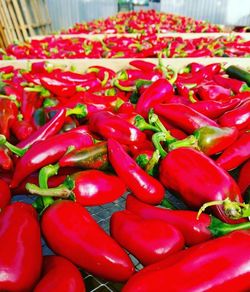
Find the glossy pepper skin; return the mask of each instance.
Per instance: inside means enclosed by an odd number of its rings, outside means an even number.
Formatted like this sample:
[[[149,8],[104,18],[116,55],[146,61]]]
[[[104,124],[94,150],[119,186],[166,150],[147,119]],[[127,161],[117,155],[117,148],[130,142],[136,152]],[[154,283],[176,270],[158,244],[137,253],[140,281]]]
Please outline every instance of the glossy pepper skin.
[[[85,147],[81,149],[72,151],[69,153],[63,156],[59,161],[60,168],[61,167],[70,166],[83,168],[84,169],[96,169],[103,170],[107,169],[109,164],[108,159],[107,142],[105,141],[103,142],[97,143],[88,147]]]
[[[11,194],[8,184],[2,179],[0,179],[0,212],[1,210],[1,209],[5,208],[10,202],[11,198]]]
[[[216,161],[217,164],[221,167],[226,170],[231,170],[239,166],[250,158],[250,132],[246,132],[237,140],[232,144],[220,155]]]
[[[39,278],[42,265],[42,251],[39,225],[35,209],[30,205],[19,202],[18,203],[14,203],[6,207],[0,214],[0,291],[29,291],[32,289]]]
[[[169,122],[178,128],[179,128],[189,134],[193,134],[194,131],[202,127],[207,126],[218,126],[218,124],[214,121],[193,109],[185,105],[181,104],[159,104],[154,107],[155,113],[161,116]]]
[[[231,176],[211,159],[204,154],[196,150],[189,148],[178,148],[168,153],[166,157],[161,162],[159,172],[160,170],[160,180],[166,188],[177,192],[181,199],[191,208],[198,209],[205,203],[217,200],[224,200],[228,198],[232,201],[243,202],[238,186]],[[228,223],[238,223],[237,220],[231,220],[227,215],[221,205],[211,207],[212,213],[221,220]]]
[[[122,144],[129,145],[139,145],[146,140],[146,134],[141,131],[122,118],[110,112],[105,111],[95,113],[90,117],[89,122],[89,127],[92,132],[98,134],[107,139],[110,138],[114,139],[118,141]]]
[[[86,292],[85,286],[82,275],[79,271],[71,262],[64,258],[59,256],[43,256],[43,263],[42,276],[40,280],[33,291],[36,292],[52,292],[59,291],[64,292],[62,291],[69,292]]]
[[[248,160],[243,166],[240,171],[239,174],[237,181],[242,194],[243,196],[245,192],[246,192],[250,185],[250,160]]]
[[[27,183],[26,188],[30,193],[39,195],[44,196],[49,196],[61,198],[67,198],[71,195],[73,195],[76,202],[84,206],[97,206],[115,201],[117,199],[125,193],[126,189],[125,185],[121,179],[116,176],[102,172],[99,170],[91,169],[73,173],[68,176],[64,182],[60,185],[56,187],[52,188],[45,188],[34,185]],[[43,183],[42,178],[39,183]],[[39,174],[40,176],[41,170]]]
[[[143,219],[127,210],[124,210],[113,213],[110,220],[110,229],[111,235],[118,243],[132,254],[145,266],[164,259],[169,255],[181,250],[184,246],[184,240],[183,236],[179,230],[163,221],[155,219]]]
[[[128,155],[120,144],[116,141],[112,139],[108,139],[108,153],[109,161],[119,177],[121,178],[136,197],[144,202],[151,204],[159,204],[163,200],[165,191],[163,187],[160,182],[151,176],[146,172],[137,164],[133,158]]]
[[[118,282],[126,281],[134,272],[134,267],[129,257],[115,241],[103,231],[99,225],[94,220],[85,208],[74,202],[65,200],[66,201],[57,201],[46,210],[43,214],[41,222],[41,226],[43,234],[48,244],[54,252],[69,259],[72,262],[95,276],[103,278],[107,280]]]
[[[235,142],[238,137],[238,132],[237,128],[233,127],[223,127],[219,128],[219,127],[206,126],[199,129],[192,134],[197,138],[199,147],[202,152],[209,156],[216,154],[223,151],[225,149],[233,143]]]
[[[219,117],[226,112],[234,108],[240,103],[240,99],[238,98],[233,98],[226,101],[208,100],[201,100],[191,104],[189,106],[193,109],[206,116],[211,119],[215,119]]]
[[[172,96],[173,96],[174,92],[172,84],[167,80],[165,79],[158,79],[158,80],[148,87],[139,98],[139,99],[136,105],[135,111],[141,115],[145,118],[149,117],[148,116],[148,113],[150,109],[151,108],[167,99],[168,98]]]
[[[243,129],[249,125],[250,125],[250,100],[247,100],[241,104],[237,107],[233,109],[230,111],[225,112],[218,120],[218,123],[222,126],[229,127],[234,126],[238,128],[239,130],[242,129]]]
[[[162,287],[166,287],[170,291],[228,291],[248,291],[250,287],[249,281],[250,271],[250,266],[249,262],[250,256],[250,252],[249,248],[250,242],[250,233],[248,229],[243,231],[237,231],[219,238],[206,242],[175,254],[160,262],[147,267],[130,279],[123,289],[124,292],[132,292],[142,291],[147,292],[162,291]]]
[[[197,220],[197,212],[189,210],[173,210],[149,205],[142,202],[137,199],[131,195],[128,194],[126,202],[126,209],[144,219],[154,219],[163,221],[173,226],[179,230],[184,237],[186,245],[191,246],[204,242],[210,239],[224,235],[235,230],[248,229],[250,224],[249,222],[246,222],[238,224],[229,224],[225,223],[214,217],[203,213],[202,213]]]
[[[74,146],[76,149],[80,148],[84,146],[88,146],[93,144],[93,138],[88,134],[78,133],[74,131],[71,131],[64,133],[53,136],[46,140],[34,144],[18,161],[16,165],[11,184],[12,188],[16,187],[24,178],[33,172],[48,164],[56,162],[63,156],[70,146]]]
[[[58,133],[59,131],[62,127],[65,121],[66,115],[66,110],[61,108],[51,120],[42,126],[37,130],[34,132],[26,139],[17,144],[18,147],[23,148],[29,147],[34,143],[39,141],[44,140]]]

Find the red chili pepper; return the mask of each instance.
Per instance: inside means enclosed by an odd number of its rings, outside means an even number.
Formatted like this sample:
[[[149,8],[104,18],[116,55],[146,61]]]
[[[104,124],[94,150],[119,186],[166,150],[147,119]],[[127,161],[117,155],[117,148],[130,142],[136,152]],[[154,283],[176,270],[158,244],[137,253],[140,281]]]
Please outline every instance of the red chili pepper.
[[[250,160],[247,160],[246,162],[241,169],[239,173],[238,180],[237,178],[238,185],[241,191],[241,193],[243,196],[245,192],[246,192],[250,185],[250,175],[249,177],[250,169]]]
[[[226,170],[231,170],[239,166],[250,158],[250,132],[247,132],[241,136],[224,151],[215,162],[221,167]]]
[[[18,202],[19,203],[14,203],[4,208],[0,215],[0,268],[1,272],[0,283],[0,289],[3,291],[31,291],[38,280],[40,275],[42,263],[42,251],[40,234],[40,230],[37,218],[37,214],[32,206],[24,203]]]
[[[189,105],[189,107],[190,107],[195,110],[211,119],[215,119],[219,117],[226,112],[230,110],[235,108],[240,102],[240,98],[233,98],[226,101],[208,100],[206,100],[198,101]]]
[[[225,222],[232,223],[238,223],[236,219],[242,218],[241,210],[236,211],[239,204],[243,202],[239,189],[232,177],[221,168],[211,159],[204,154],[196,150],[189,148],[178,148],[168,153],[166,157],[161,162],[159,172],[160,170],[160,180],[164,185],[167,188],[176,192],[185,203],[191,208],[198,209],[204,204],[213,201],[223,201],[227,199],[231,200],[228,205],[224,204],[216,205],[212,205],[211,210],[218,218]]]
[[[94,79],[96,79],[96,74],[92,73],[81,74],[73,72],[67,71],[65,72],[59,72],[56,76],[57,79],[62,81],[67,82],[84,86],[84,84],[89,82],[89,80]]]
[[[2,98],[0,98],[0,134],[3,134],[8,140],[10,137],[10,129],[14,121],[17,120],[18,109],[15,103],[12,101],[8,99]]]
[[[165,120],[189,134],[191,134],[196,130],[202,127],[207,126],[213,126],[218,127],[218,124],[214,121],[210,119],[202,114],[185,105],[179,104],[159,104],[154,107],[155,112],[161,116],[163,116]]]
[[[92,114],[89,120],[89,127],[92,132],[100,135],[107,139],[110,138],[116,139],[118,141],[123,144],[130,145],[139,145],[146,140],[146,134],[141,131],[137,128],[122,118],[107,111],[103,111]]]
[[[1,67],[0,70],[1,73],[8,74],[13,72],[14,70],[14,66],[10,66],[12,65],[9,66]]]
[[[218,123],[222,126],[229,127],[234,126],[238,128],[240,131],[240,129],[244,129],[246,127],[250,124],[250,99],[246,101],[242,103],[242,104],[235,108],[230,111],[225,112],[218,120]]]
[[[107,142],[105,141],[78,150],[74,150],[67,154],[62,157],[58,162],[60,167],[70,166],[75,167],[79,167],[85,169],[96,169],[103,170],[107,169],[109,163],[108,163]]]
[[[35,130],[33,125],[29,122],[25,120],[20,120],[22,121],[16,120],[12,123],[11,128],[11,130],[15,136],[19,141],[22,141],[28,139],[30,136]]]
[[[82,275],[79,271],[71,262],[64,258],[59,256],[43,256],[43,263],[42,276],[40,280],[36,286],[33,291],[36,292],[51,292],[56,291],[81,292],[85,292],[85,286]]]
[[[130,65],[145,72],[150,72],[154,71],[156,66],[155,65],[155,64],[142,60],[134,60],[129,62]]]
[[[112,139],[108,139],[108,150],[109,160],[114,169],[118,175],[125,183],[132,192],[137,197],[141,200],[150,204],[159,204],[163,200],[165,191],[161,183],[141,169],[139,165],[128,155],[120,144],[116,141]]]
[[[24,120],[29,122],[30,121],[31,121],[33,115],[36,109],[40,107],[42,103],[42,101],[39,97],[37,92],[30,92],[23,90],[21,105],[21,106],[20,110]]]
[[[43,76],[45,77],[40,78],[42,85],[48,90],[52,93],[57,96],[64,97],[68,98],[69,97],[73,96],[76,92],[77,90],[76,85],[68,82],[56,80],[55,77],[47,77]]]
[[[246,222],[238,224],[228,224],[221,221],[215,217],[204,213],[201,214],[197,220],[197,212],[189,210],[173,210],[149,205],[142,202],[137,199],[132,195],[128,195],[126,202],[126,209],[144,219],[154,219],[163,221],[179,229],[184,237],[185,242],[188,246],[192,246],[207,241],[212,238],[221,236],[229,233],[235,230],[248,229],[250,224],[249,222]]]
[[[170,291],[204,291],[208,290],[215,291],[245,291],[249,290],[249,281],[250,267],[248,263],[250,255],[249,247],[250,241],[250,233],[247,229],[243,231],[237,231],[217,239],[209,241],[199,245],[177,253],[164,260],[149,266],[144,269],[131,278],[123,288],[123,292],[152,291],[162,291],[162,287],[166,287]]]
[[[148,118],[148,113],[150,109],[159,103],[160,103],[172,96],[174,92],[172,84],[170,84],[168,80],[164,79],[160,79],[156,81],[146,89],[144,93],[140,96],[139,100],[136,105],[136,112],[143,116],[144,118]]]
[[[11,157],[9,153],[9,150],[5,147],[1,146],[0,149],[0,168],[2,168],[4,170],[8,170],[8,171],[12,169],[13,167],[13,162]]]
[[[184,239],[179,230],[163,221],[155,219],[143,219],[136,215],[126,210],[113,213],[110,220],[110,228],[111,236],[124,248],[132,254],[145,266],[164,259],[169,255],[181,250],[184,246]]]
[[[213,78],[214,81],[219,85],[225,88],[227,88],[231,90],[236,94],[246,90],[249,91],[250,89],[245,82],[236,79],[228,78],[230,77],[225,77],[221,75],[214,75]]]
[[[223,100],[223,99],[227,100],[229,99],[231,94],[231,90],[224,87],[220,86],[216,84],[203,84],[199,86],[197,92],[199,96],[202,100]]]
[[[227,127],[221,128],[209,126],[205,126],[195,131],[193,134],[197,139],[198,141],[198,145],[201,151],[207,155],[210,156],[218,153],[221,152],[231,145],[238,137],[238,132],[237,128],[233,127],[231,128]]]
[[[79,133],[71,131],[53,136],[46,140],[33,144],[31,148],[18,160],[16,165],[11,184],[12,188],[16,187],[26,176],[46,165],[57,162],[63,155],[67,151],[69,147],[73,146],[78,149],[84,146],[88,146],[93,144],[93,138],[88,134]]]
[[[44,212],[41,221],[41,226],[43,234],[50,248],[57,254],[65,257],[75,264],[93,275],[112,281],[119,282],[125,281],[131,276],[134,271],[133,265],[129,257],[115,241],[104,232],[101,228],[94,220],[85,208],[74,202],[73,201],[62,201],[57,201]]]
[[[31,68],[30,72],[34,74],[39,73],[43,73],[47,74],[48,73],[48,69],[51,69],[51,65],[47,62],[45,61],[41,61],[39,62],[32,62],[31,67]]]
[[[66,115],[66,111],[65,109],[61,109],[56,114],[50,121],[42,126],[37,130],[34,132],[26,139],[17,144],[17,146],[21,148],[25,148],[29,147],[35,143],[36,142],[45,140],[59,132],[59,131],[62,127],[65,121]]]
[[[4,180],[0,179],[0,187],[1,191],[0,198],[0,209],[2,210],[4,208],[9,204],[11,199],[11,195],[10,190],[8,185]]]
[[[36,185],[30,183],[26,184],[26,188],[30,193],[43,196],[48,196],[62,198],[67,198],[71,195],[73,195],[76,202],[84,206],[97,206],[112,202],[116,200],[125,193],[126,188],[122,180],[117,177],[113,175],[107,174],[101,171],[92,169],[74,173],[67,177],[65,181],[60,185],[56,187],[52,188],[41,188]],[[47,183],[47,171],[51,175],[57,173],[58,169],[58,165],[49,165],[40,171],[39,176],[39,183]]]

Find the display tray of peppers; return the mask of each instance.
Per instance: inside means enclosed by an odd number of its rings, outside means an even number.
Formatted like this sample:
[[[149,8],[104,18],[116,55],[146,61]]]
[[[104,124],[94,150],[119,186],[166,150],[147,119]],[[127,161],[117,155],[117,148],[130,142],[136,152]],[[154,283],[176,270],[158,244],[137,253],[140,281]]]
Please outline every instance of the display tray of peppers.
[[[94,38],[90,39],[86,37],[80,36],[62,37],[64,36],[49,36],[37,39],[32,39],[24,43],[15,43],[8,46],[7,49],[0,52],[0,59],[50,59],[101,58],[156,58],[160,53],[162,58],[207,57],[250,57],[250,40],[238,35],[218,35],[211,37],[207,34],[203,34],[196,38],[192,38],[188,39],[180,35],[174,36],[168,36],[152,34],[140,34],[134,37],[118,35],[108,36],[101,38]]]
[[[22,69],[12,66],[12,61],[0,68],[0,291],[6,291],[110,291],[225,291],[250,291],[250,203],[250,72],[247,66],[241,68],[235,64],[191,62],[178,71],[159,59],[158,65],[146,60],[129,60],[129,65],[118,72],[100,64],[90,66],[83,72],[71,70],[42,61],[29,63],[27,67]]]
[[[121,12],[113,16],[111,16],[105,19],[99,19],[87,22],[77,23],[71,28],[67,30],[63,30],[62,33],[77,34],[81,33],[96,34],[103,33],[107,34],[114,33],[155,33],[178,32],[190,32],[194,33],[205,32],[211,33],[212,32],[220,32],[226,30],[225,26],[210,23],[205,21],[196,20],[192,18],[163,12],[158,12],[154,10],[141,10],[139,11]]]

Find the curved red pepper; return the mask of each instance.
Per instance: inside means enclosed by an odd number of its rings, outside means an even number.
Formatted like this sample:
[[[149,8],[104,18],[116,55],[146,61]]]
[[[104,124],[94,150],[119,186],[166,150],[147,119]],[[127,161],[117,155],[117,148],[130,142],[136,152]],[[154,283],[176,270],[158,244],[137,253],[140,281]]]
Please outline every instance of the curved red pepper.
[[[184,239],[179,230],[163,221],[155,219],[143,219],[136,215],[126,210],[113,213],[110,220],[110,229],[111,235],[118,243],[132,254],[145,266],[164,259],[169,255],[181,250],[184,246]]]
[[[57,162],[63,155],[67,151],[70,146],[74,146],[77,150],[78,149],[84,146],[88,146],[93,144],[93,138],[88,134],[78,133],[74,131],[71,131],[64,133],[53,136],[46,140],[34,144],[17,162],[13,176],[11,184],[12,188],[16,187],[26,176],[46,165]]]
[[[1,146],[0,149],[0,168],[2,168],[4,170],[11,170],[13,167],[13,162],[11,156],[9,154],[9,150],[3,146]]]
[[[120,144],[116,141],[112,139],[108,139],[108,150],[109,160],[118,175],[125,183],[137,198],[141,200],[150,204],[159,204],[163,200],[165,191],[161,183],[147,173],[128,155]]]
[[[54,252],[69,259],[72,262],[88,272],[98,277],[117,282],[125,281],[131,276],[134,271],[133,265],[129,257],[116,242],[103,231],[90,215],[86,209],[78,204],[71,201],[57,201],[44,212],[41,221],[41,226],[43,234],[48,244]]]
[[[248,133],[245,133],[241,136],[222,153],[216,161],[217,164],[221,167],[226,170],[231,170],[239,166],[250,158],[250,132],[246,132]]]
[[[84,169],[97,169],[102,170],[107,169],[108,165],[109,165],[108,160],[107,142],[105,141],[77,150],[74,150],[67,154],[62,157],[58,162],[60,167],[71,166],[80,167]]]
[[[218,119],[218,123],[222,126],[229,127],[234,126],[238,128],[239,129],[243,129],[246,127],[250,124],[250,100],[246,100],[246,101],[242,103],[242,104],[235,108],[230,111],[226,112]]]
[[[74,196],[74,200],[78,203],[84,206],[97,206],[115,201],[116,200],[125,193],[126,190],[124,182],[116,176],[108,174],[98,170],[91,169],[74,173],[68,176],[64,182],[58,186],[51,188],[41,188],[36,185],[30,183],[26,184],[26,189],[32,194],[62,198],[67,198],[72,195]],[[47,180],[46,168],[39,173],[39,183],[42,184]],[[57,173],[58,167],[56,164],[55,166],[49,165],[47,168],[51,176],[54,170]]]
[[[229,110],[233,109],[240,103],[240,99],[236,98],[233,98],[226,101],[208,100],[206,100],[198,101],[189,105],[189,107],[190,107],[204,115],[211,119],[215,119],[217,118]]]
[[[198,209],[205,203],[212,201],[218,200],[222,201],[228,198],[232,201],[243,202],[239,188],[230,175],[221,168],[211,159],[204,154],[196,150],[189,148],[178,148],[168,153],[166,157],[161,161],[160,168],[160,180],[164,185],[165,187],[178,193],[181,199],[191,208]],[[220,219],[225,222],[232,223],[237,223],[237,220],[232,220],[228,217],[232,214],[226,214],[226,208],[221,205],[218,205],[211,207],[212,212]],[[236,214],[232,218],[237,219],[241,218],[241,214]]]
[[[59,256],[43,256],[43,263],[42,276],[40,280],[36,286],[33,291],[36,292],[53,292],[58,291],[79,292],[85,292],[85,286],[82,275],[79,271],[71,262],[64,258]]]
[[[250,253],[249,247],[250,243],[250,233],[248,229],[244,231],[237,231],[217,239],[209,241],[199,245],[177,253],[160,262],[147,267],[131,278],[123,289],[124,292],[155,291],[162,291],[162,287],[166,287],[170,291],[223,291],[245,291],[249,290],[249,281],[250,267],[249,263]]]
[[[227,100],[229,99],[231,94],[231,90],[223,87],[216,84],[201,84],[203,85],[199,86],[197,92],[199,96],[202,100],[221,100],[225,99]]]
[[[11,198],[11,195],[9,187],[7,183],[2,179],[0,179],[0,191],[1,189],[0,198],[0,210],[7,206],[10,202]]]
[[[16,138],[20,141],[25,140],[35,131],[34,126],[29,122],[24,120],[18,121],[20,120],[15,120],[12,124],[11,129]]]
[[[209,156],[216,154],[223,151],[225,149],[233,143],[235,142],[238,137],[239,133],[237,129],[238,128],[232,127],[233,128],[225,127],[220,128],[216,127],[208,126],[207,127],[203,127],[194,132],[193,135],[197,138],[199,147],[202,152]]]
[[[236,94],[245,90],[249,88],[248,87],[246,83],[242,81],[235,79],[227,77],[225,77],[221,75],[215,75],[214,77],[213,75],[213,80],[219,85],[225,88],[227,88],[231,90]]]
[[[65,109],[61,109],[56,114],[50,121],[39,128],[39,129],[34,132],[26,139],[17,144],[18,147],[23,148],[29,147],[35,143],[36,142],[44,140],[52,136],[58,132],[62,127],[65,121],[66,115],[66,111]]]
[[[172,84],[167,80],[165,79],[159,79],[153,83],[146,89],[140,97],[136,105],[135,111],[140,114],[145,118],[149,117],[148,116],[148,113],[151,108],[167,99],[172,96],[173,96],[174,92]]]
[[[238,180],[237,178],[238,185],[241,191],[242,195],[246,192],[250,185],[250,160],[248,160],[243,166],[240,171],[239,173]]]
[[[8,99],[4,98],[0,98],[0,134],[3,134],[8,140],[10,136],[10,129],[14,121],[17,120],[18,109],[16,104],[12,101]]]
[[[35,209],[30,205],[19,202],[18,203],[14,203],[6,207],[0,214],[0,269],[1,273],[0,282],[0,290],[5,291],[28,291],[32,290],[40,275],[42,264],[42,251],[40,234],[40,230]]]
[[[179,128],[189,134],[191,134],[196,130],[202,127],[207,126],[213,126],[218,127],[218,124],[214,121],[210,119],[202,114],[187,106],[182,104],[159,104],[154,107],[155,113],[156,113],[163,117],[168,122]]]
[[[118,116],[110,112],[106,111],[103,111],[92,114],[89,120],[89,127],[91,131],[102,136],[107,139],[110,138],[116,139],[118,141],[123,144],[130,145],[139,145],[146,140],[146,134],[141,131],[137,128],[125,120]]]
[[[147,219],[155,219],[160,220],[172,225],[182,232],[181,233],[184,237],[186,245],[191,246],[195,245],[216,237],[224,235],[235,230],[248,229],[250,224],[249,222],[246,222],[232,225],[225,223],[214,217],[203,213],[202,213],[197,220],[197,212],[189,210],[173,210],[149,205],[142,202],[137,199],[132,195],[128,195],[126,202],[126,209],[132,212],[142,218]]]

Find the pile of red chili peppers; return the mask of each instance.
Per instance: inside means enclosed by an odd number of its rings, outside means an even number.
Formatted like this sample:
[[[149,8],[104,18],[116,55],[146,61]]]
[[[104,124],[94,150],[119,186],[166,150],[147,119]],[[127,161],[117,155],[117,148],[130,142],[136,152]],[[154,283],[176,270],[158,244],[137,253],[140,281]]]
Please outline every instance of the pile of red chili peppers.
[[[62,31],[63,34],[78,34],[80,33],[95,34],[106,33],[104,34],[127,33],[146,33],[144,34],[153,33],[180,32],[219,32],[223,31],[223,27],[219,25],[211,24],[205,21],[196,20],[192,18],[168,13],[160,12],[153,10],[142,10],[138,11],[121,12],[114,16],[109,17],[105,19],[98,19],[93,21],[80,23],[76,23],[73,27],[66,31]]]
[[[206,65],[191,63],[179,72],[161,64],[157,66],[145,60],[132,60],[129,68],[116,72],[103,66],[91,66],[83,73],[57,68],[44,61],[33,63],[25,70],[8,66],[0,68],[0,174],[0,291],[85,291],[85,285],[78,268],[104,280],[124,283],[123,291],[163,291],[163,286],[170,291],[248,291],[250,287],[250,223],[247,219],[250,215],[249,195],[250,181],[250,72],[235,66],[225,66],[219,63]],[[125,210],[114,212],[110,219],[110,236],[101,228],[86,208],[111,203],[123,196],[127,190]],[[11,199],[21,194],[36,195],[33,205],[22,202],[11,203]],[[172,193],[185,204],[186,208],[176,210],[170,202],[166,190]],[[41,235],[56,256],[42,256]],[[133,255],[145,267],[137,273],[127,252]]]
[[[50,36],[38,40],[34,40],[21,44],[13,44],[9,45],[5,52],[3,50],[0,54],[0,59],[51,59],[66,58],[70,59],[81,58],[150,58],[157,57],[159,53],[164,58],[197,57],[249,57],[250,53],[250,42],[239,36],[222,36],[217,38],[209,37],[202,37],[191,39],[183,39],[182,37],[158,36],[155,34],[142,35],[136,37],[120,36],[107,36],[102,39],[89,39],[82,37],[74,37],[72,38],[56,36]]]

